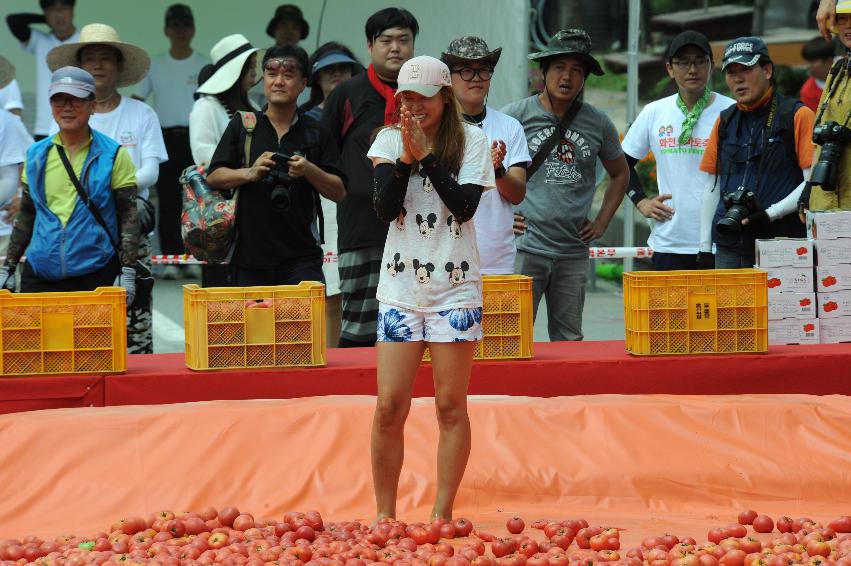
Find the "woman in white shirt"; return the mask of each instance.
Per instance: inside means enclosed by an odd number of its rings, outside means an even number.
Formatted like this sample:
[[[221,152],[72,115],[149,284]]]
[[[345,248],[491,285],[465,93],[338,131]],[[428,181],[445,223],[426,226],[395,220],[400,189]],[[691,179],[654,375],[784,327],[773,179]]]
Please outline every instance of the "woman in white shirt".
[[[476,343],[482,339],[482,286],[473,217],[484,189],[495,186],[493,165],[487,137],[481,130],[462,121],[458,104],[452,92],[448,66],[433,57],[419,56],[404,63],[399,71],[397,99],[401,104],[400,125],[381,129],[368,153],[375,169],[375,208],[380,219],[391,223],[385,246],[378,289],[379,311],[377,335],[378,373],[378,395],[372,431],[372,458],[378,520],[396,516],[396,496],[403,457],[403,429],[410,405],[414,380],[427,342],[431,352],[439,433],[437,470],[437,492],[431,518],[451,519],[453,503],[469,457],[471,436],[465,400]]]
[[[240,34],[234,34],[221,39],[211,50],[212,65],[204,69],[198,79],[202,82],[196,92],[199,97],[194,103],[189,120],[191,152],[196,165],[206,167],[209,163],[223,133],[233,114],[238,111],[256,111],[248,96],[248,91],[257,81],[257,48],[253,48],[246,38]]]
[[[243,35],[235,34],[226,37],[215,44],[210,53],[213,63],[202,70],[199,75],[200,87],[195,91],[198,97],[193,106],[189,120],[190,147],[194,162],[202,171],[208,166],[221,137],[234,113],[238,111],[257,111],[247,93],[257,81],[257,51]],[[202,287],[230,286],[229,268],[225,265],[203,265],[201,271]]]

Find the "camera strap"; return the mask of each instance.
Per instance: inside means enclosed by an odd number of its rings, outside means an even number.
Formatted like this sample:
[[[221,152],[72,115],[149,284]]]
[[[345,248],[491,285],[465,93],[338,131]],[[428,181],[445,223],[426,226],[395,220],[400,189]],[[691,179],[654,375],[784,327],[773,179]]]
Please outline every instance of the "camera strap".
[[[568,108],[557,126],[548,138],[540,145],[538,150],[533,157],[531,164],[527,169],[527,179],[531,178],[544,162],[547,158],[552,150],[563,136],[575,117],[581,109],[583,104],[579,93]]]
[[[770,138],[770,134],[777,114],[778,102],[778,97],[776,93],[772,95],[771,106],[765,124],[763,128],[760,153],[755,184],[753,186],[755,190],[759,190],[762,173],[765,160],[765,152]],[[748,169],[750,165],[750,161],[748,161]]]

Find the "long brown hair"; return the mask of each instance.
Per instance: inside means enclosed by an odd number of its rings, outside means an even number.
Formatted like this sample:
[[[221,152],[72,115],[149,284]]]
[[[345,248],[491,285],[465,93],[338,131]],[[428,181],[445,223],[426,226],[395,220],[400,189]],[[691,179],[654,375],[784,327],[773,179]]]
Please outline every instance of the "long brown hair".
[[[442,97],[445,104],[432,152],[440,164],[451,174],[457,176],[464,158],[465,139],[464,122],[462,118],[462,108],[449,87],[444,86],[439,93]],[[399,116],[401,104],[397,107],[394,124],[380,127],[373,132],[370,139],[371,144],[380,131],[386,128],[401,129]],[[411,172],[416,173],[419,168],[419,164],[415,162]]]
[[[464,158],[465,140],[464,122],[461,115],[461,106],[453,94],[450,87],[443,86],[440,93],[446,103],[444,109],[432,152],[436,157],[438,162],[452,174],[457,176]]]

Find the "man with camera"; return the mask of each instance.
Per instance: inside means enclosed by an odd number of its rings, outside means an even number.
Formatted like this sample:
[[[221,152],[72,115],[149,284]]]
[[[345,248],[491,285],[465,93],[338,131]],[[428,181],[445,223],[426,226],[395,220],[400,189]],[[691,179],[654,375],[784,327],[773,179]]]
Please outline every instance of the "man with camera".
[[[806,209],[819,210],[842,209],[851,210],[851,127],[851,98],[847,94],[851,76],[851,0],[840,0],[835,7],[835,30],[846,49],[846,54],[833,65],[826,80],[816,119],[817,125],[814,130],[813,141],[819,146],[816,150],[813,169],[809,184],[802,195],[799,205],[802,215]]]
[[[211,188],[218,190],[239,189],[236,220],[237,238],[231,263],[236,286],[247,286],[296,284],[306,280],[322,281],[321,222],[318,235],[313,229],[320,210],[319,194],[339,203],[346,194],[336,144],[326,130],[316,121],[297,110],[297,98],[306,86],[307,55],[302,48],[284,45],[271,48],[265,53],[263,61],[263,89],[268,103],[262,113],[256,116],[256,125],[249,143],[249,160],[245,162],[247,132],[240,114],[234,116],[224,133],[211,160],[207,181]]]
[[[806,229],[794,213],[808,177],[813,155],[812,136],[814,113],[798,100],[776,93],[773,81],[773,67],[766,44],[759,37],[743,37],[732,41],[725,48],[722,65],[727,84],[737,103],[720,114],[710,135],[700,166],[701,170],[712,175],[704,190],[702,201],[699,261],[707,264],[713,241],[716,247],[715,268],[726,269],[752,267],[755,261],[755,239],[785,237],[803,237]]]

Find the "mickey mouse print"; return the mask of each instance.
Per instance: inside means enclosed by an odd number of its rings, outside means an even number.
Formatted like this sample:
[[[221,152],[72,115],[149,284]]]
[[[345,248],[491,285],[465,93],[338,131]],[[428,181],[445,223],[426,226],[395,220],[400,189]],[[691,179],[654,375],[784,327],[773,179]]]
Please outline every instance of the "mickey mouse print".
[[[410,175],[402,205],[403,213],[393,222],[394,228],[388,229],[377,296],[381,303],[410,310],[436,313],[449,309],[482,307],[481,280],[475,230],[472,221],[460,223],[443,202],[430,180],[418,172]],[[456,179],[460,183],[474,183],[487,187],[494,186],[490,148],[486,137],[477,127],[465,126],[465,157]],[[398,129],[386,128],[380,131],[368,153],[371,158],[380,157],[394,162],[402,153],[401,135]]]

